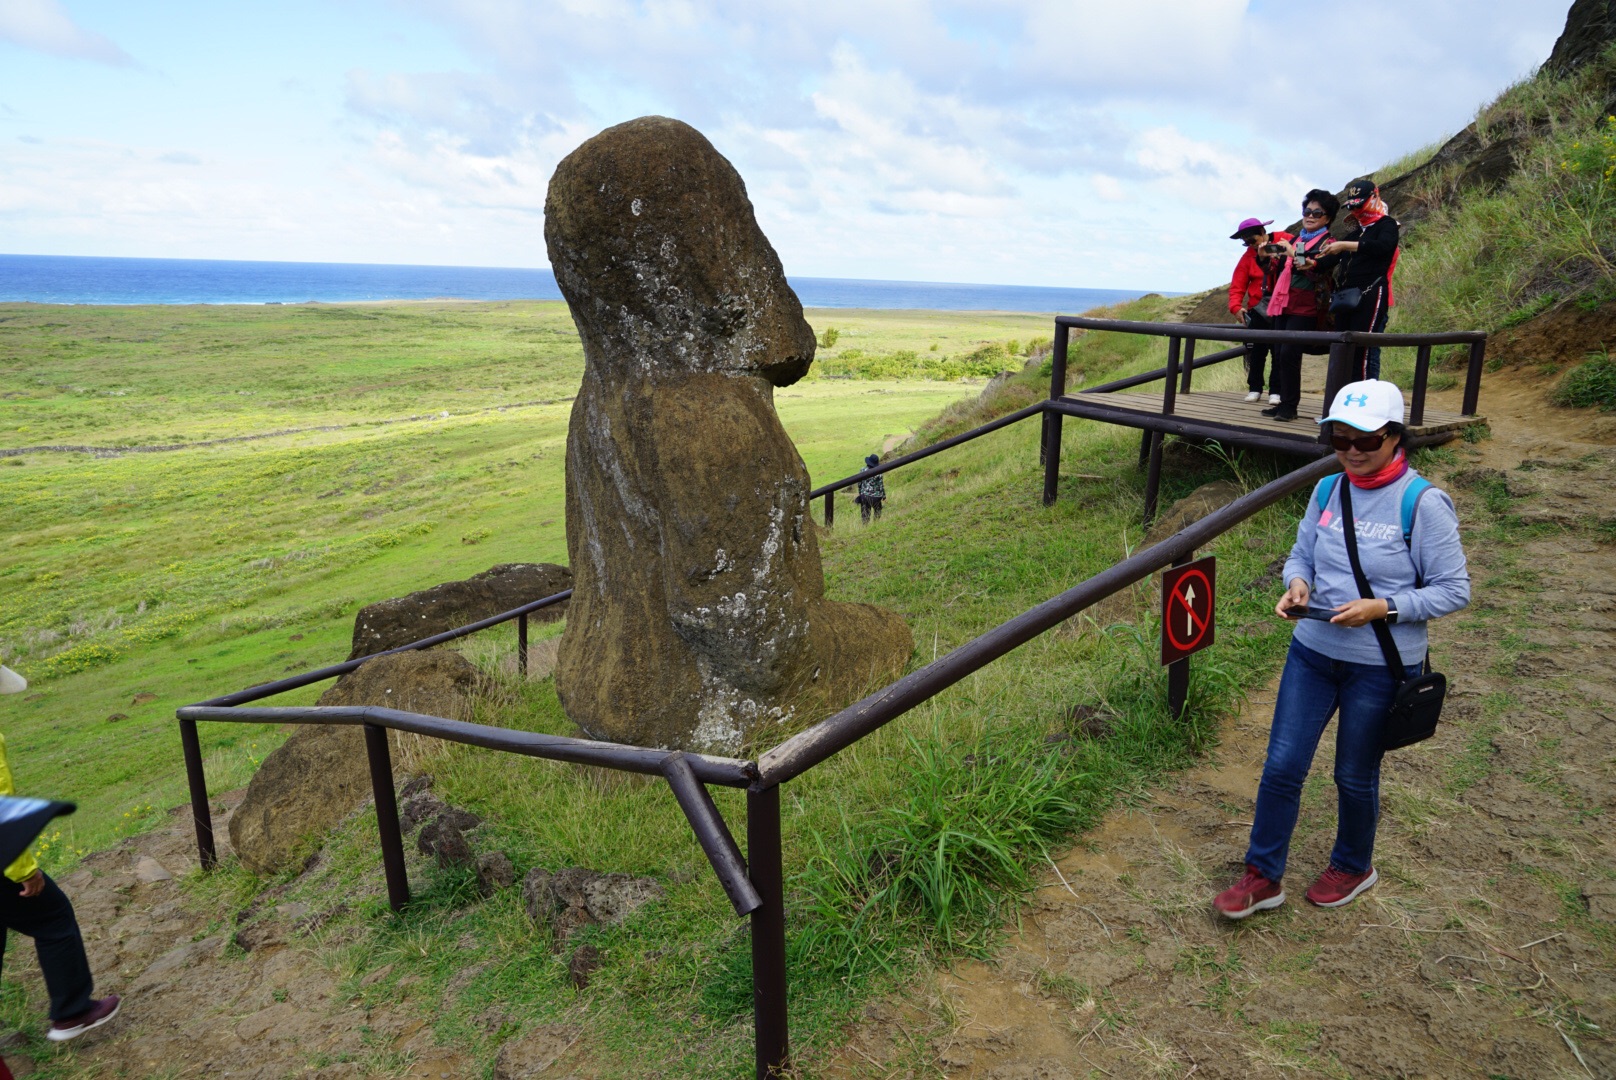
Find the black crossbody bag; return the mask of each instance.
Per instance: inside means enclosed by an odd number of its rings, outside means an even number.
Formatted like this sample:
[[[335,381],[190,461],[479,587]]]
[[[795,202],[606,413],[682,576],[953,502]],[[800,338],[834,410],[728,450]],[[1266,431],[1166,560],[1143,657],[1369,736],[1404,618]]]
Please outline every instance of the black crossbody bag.
[[[1398,685],[1383,726],[1381,744],[1383,752],[1400,748],[1428,739],[1435,733],[1445,696],[1447,681],[1442,673],[1431,671],[1428,654],[1421,668],[1411,678],[1403,663],[1387,621],[1376,618],[1371,624],[1389,669]],[[1360,594],[1365,600],[1375,598],[1359,557],[1349,483],[1343,481],[1339,486],[1345,542],[1349,559]],[[1419,575],[1416,567],[1416,587],[1420,587]]]

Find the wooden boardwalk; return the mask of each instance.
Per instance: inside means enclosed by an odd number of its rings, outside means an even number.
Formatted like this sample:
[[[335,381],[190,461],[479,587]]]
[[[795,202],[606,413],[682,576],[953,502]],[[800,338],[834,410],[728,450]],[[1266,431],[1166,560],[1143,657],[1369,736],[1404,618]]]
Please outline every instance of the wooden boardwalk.
[[[1163,394],[1159,391],[1129,391],[1100,394],[1075,393],[1058,399],[1060,412],[1110,423],[1307,454],[1324,452],[1315,420],[1324,413],[1323,395],[1306,393],[1301,396],[1298,418],[1287,422],[1260,415],[1262,409],[1269,407],[1267,401],[1247,403],[1243,391],[1193,391],[1176,395],[1173,415],[1162,417]],[[1405,415],[1411,443],[1441,442],[1456,436],[1461,429],[1486,419],[1427,407],[1419,425],[1408,425],[1406,406]]]

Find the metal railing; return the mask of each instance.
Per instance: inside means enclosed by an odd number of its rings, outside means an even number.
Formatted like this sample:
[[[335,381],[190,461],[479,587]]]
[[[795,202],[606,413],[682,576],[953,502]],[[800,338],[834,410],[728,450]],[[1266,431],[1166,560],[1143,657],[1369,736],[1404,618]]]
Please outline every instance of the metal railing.
[[[202,721],[355,725],[364,730],[389,902],[398,911],[410,902],[386,731],[403,731],[509,753],[664,777],[738,917],[750,918],[754,1009],[755,1065],[757,1080],[786,1077],[789,1067],[785,914],[780,787],[950,687],[1087,608],[1171,565],[1182,565],[1215,537],[1339,468],[1333,459],[1321,457],[1233,501],[1153,546],[1136,553],[778,744],[753,761],[524,732],[377,707],[244,707],[256,701],[351,671],[378,656],[436,645],[515,620],[524,672],[527,614],[568,599],[571,589],[480,621],[400,647],[183,707],[177,711],[201,864],[209,870],[218,863],[197,726]],[[838,487],[895,469],[1029,418],[1044,417],[1045,504],[1056,501],[1061,421],[1069,329],[1079,326],[1163,334],[1170,337],[1169,364],[1160,370],[1090,389],[1098,394],[1163,378],[1171,389],[1194,368],[1232,358],[1236,349],[1194,360],[1192,344],[1180,369],[1179,339],[1247,340],[1257,332],[1178,324],[1119,324],[1106,320],[1059,319],[1055,341],[1051,397],[960,435],[813,490],[809,498],[826,497],[826,524],[834,522],[831,499]],[[746,790],[746,851],[743,855],[706,788],[712,784]],[[1343,345],[1370,339],[1383,344],[1404,344],[1409,335],[1310,335]],[[1175,665],[1169,698],[1174,715],[1181,713],[1187,667]],[[1479,347],[1473,344],[1472,367],[1479,377]],[[1159,477],[1159,440],[1151,460]],[[1473,335],[1445,335],[1448,339],[1471,342]],[[1474,394],[1467,388],[1467,409],[1474,409]],[[1283,341],[1298,335],[1271,335]]]
[[[1479,331],[1408,334],[1259,330],[1229,325],[1137,322],[1070,316],[1057,317],[1052,356],[1051,384],[1044,415],[1045,504],[1054,502],[1058,478],[1062,416],[1124,423],[1142,428],[1140,464],[1148,464],[1144,520],[1154,520],[1160,484],[1163,438],[1168,434],[1213,441],[1230,438],[1230,426],[1176,415],[1177,395],[1190,393],[1194,370],[1241,355],[1243,348],[1232,348],[1198,359],[1194,356],[1198,341],[1301,345],[1305,351],[1329,353],[1324,398],[1327,405],[1352,378],[1351,361],[1356,349],[1376,347],[1416,347],[1415,371],[1409,411],[1409,426],[1420,426],[1424,420],[1432,348],[1442,345],[1466,345],[1469,355],[1461,415],[1476,416],[1487,335]],[[1167,337],[1167,363],[1163,368],[1088,388],[1074,396],[1065,392],[1069,343],[1072,330],[1091,330]],[[1085,401],[1085,396],[1106,394],[1160,380],[1164,382],[1160,413],[1106,406],[1101,400]],[[1294,454],[1301,440],[1246,430],[1238,435],[1240,445]],[[1316,453],[1328,454],[1328,432],[1320,428]]]

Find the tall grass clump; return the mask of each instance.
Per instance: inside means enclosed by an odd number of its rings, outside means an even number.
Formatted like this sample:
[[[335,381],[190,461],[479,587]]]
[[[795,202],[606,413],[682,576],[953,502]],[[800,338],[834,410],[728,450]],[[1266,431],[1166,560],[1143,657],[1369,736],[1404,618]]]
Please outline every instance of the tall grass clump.
[[[1607,351],[1592,357],[1584,363],[1568,372],[1551,394],[1551,400],[1554,404],[1567,407],[1599,407],[1607,411],[1616,410],[1616,362]]]

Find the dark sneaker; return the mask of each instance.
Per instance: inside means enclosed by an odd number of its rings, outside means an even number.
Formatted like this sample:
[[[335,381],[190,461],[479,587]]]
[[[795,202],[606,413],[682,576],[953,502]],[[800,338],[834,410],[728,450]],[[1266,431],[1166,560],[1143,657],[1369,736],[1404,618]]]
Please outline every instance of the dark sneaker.
[[[1276,404],[1268,408],[1261,410],[1261,415],[1267,417],[1276,417],[1281,411],[1281,406]]]
[[[1283,904],[1286,898],[1281,884],[1268,879],[1248,864],[1245,874],[1240,881],[1217,896],[1213,902],[1214,909],[1226,918],[1240,920],[1258,911],[1276,908]]]
[[[119,1012],[121,1001],[118,995],[111,995],[94,1002],[88,1010],[75,1016],[53,1021],[46,1034],[47,1039],[54,1042],[66,1041],[74,1038],[113,1019]]]
[[[1373,868],[1362,874],[1351,874],[1332,865],[1322,874],[1306,892],[1305,896],[1308,901],[1318,906],[1329,908],[1344,906],[1377,883],[1378,875]]]
[[[1289,421],[1298,419],[1298,414],[1296,410],[1279,406],[1273,414],[1274,419],[1280,421]]]

